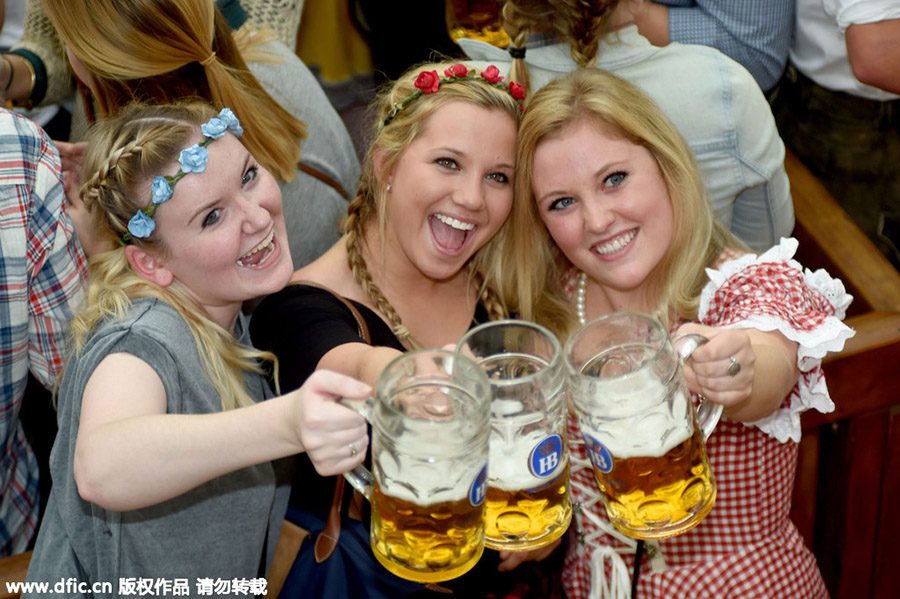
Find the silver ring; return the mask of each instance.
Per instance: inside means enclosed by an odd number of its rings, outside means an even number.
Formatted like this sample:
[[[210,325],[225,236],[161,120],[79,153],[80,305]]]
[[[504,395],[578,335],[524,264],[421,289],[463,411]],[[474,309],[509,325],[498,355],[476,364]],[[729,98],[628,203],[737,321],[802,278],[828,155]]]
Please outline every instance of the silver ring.
[[[350,450],[350,456],[352,457],[356,456],[358,452],[353,443],[352,442],[348,444],[348,446]]]
[[[729,357],[730,363],[727,369],[728,375],[732,377],[736,376],[741,370],[741,364],[732,357]]]

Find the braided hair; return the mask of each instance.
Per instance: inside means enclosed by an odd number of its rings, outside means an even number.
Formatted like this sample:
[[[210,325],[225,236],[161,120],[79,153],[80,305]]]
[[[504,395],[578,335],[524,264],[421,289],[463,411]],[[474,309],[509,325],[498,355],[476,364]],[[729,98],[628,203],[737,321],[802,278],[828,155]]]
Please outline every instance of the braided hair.
[[[572,58],[580,68],[595,65],[600,38],[607,30],[610,16],[621,0],[506,0],[502,10],[503,26],[515,48],[524,48],[532,30],[540,30],[558,34],[570,43]],[[509,75],[511,79],[520,83],[530,92],[527,68],[523,58],[515,58],[512,63]]]
[[[388,299],[374,282],[363,254],[363,245],[368,227],[377,226],[379,233],[383,238],[386,195],[383,183],[377,177],[372,157],[377,153],[383,159],[381,172],[390,172],[402,154],[417,136],[427,118],[443,105],[455,101],[466,101],[485,108],[502,110],[518,123],[520,116],[519,104],[509,93],[475,79],[442,86],[438,92],[422,95],[395,115],[387,126],[380,126],[393,107],[415,91],[414,83],[419,73],[424,70],[442,72],[454,63],[447,63],[418,65],[405,72],[397,81],[381,90],[374,104],[373,141],[365,161],[358,191],[348,207],[348,212],[342,224],[342,230],[345,235],[349,267],[354,279],[382,314],[388,319],[396,336],[415,348],[417,344]],[[497,295],[484,284],[485,278],[479,267],[481,254],[491,251],[492,241],[477,251],[467,266],[473,284],[478,291],[480,300],[493,318],[500,318],[506,313]]]

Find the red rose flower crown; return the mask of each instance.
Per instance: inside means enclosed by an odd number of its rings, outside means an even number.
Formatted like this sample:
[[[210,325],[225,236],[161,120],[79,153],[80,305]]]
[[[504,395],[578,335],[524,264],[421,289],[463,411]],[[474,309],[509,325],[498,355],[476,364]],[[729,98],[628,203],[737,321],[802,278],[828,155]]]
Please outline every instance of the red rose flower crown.
[[[436,93],[442,84],[449,84],[466,80],[481,81],[507,92],[516,100],[521,102],[525,97],[525,87],[516,82],[503,83],[504,77],[499,74],[499,70],[495,65],[490,65],[480,73],[480,79],[476,74],[475,70],[469,69],[462,64],[458,63],[443,71],[445,76],[440,78],[436,70],[420,72],[414,84],[416,90],[399,103],[393,105],[388,114],[379,127],[379,132],[393,120],[397,114],[422,95]],[[524,108],[520,106],[520,112]]]

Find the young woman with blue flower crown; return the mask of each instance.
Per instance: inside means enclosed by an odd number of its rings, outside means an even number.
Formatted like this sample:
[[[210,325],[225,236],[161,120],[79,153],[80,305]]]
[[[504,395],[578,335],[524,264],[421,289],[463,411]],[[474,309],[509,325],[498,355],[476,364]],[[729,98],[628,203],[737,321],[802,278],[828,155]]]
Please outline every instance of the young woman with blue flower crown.
[[[484,285],[486,255],[498,251],[493,240],[504,225],[512,203],[516,136],[524,90],[520,85],[506,82],[495,66],[476,71],[457,63],[415,65],[378,96],[374,108],[373,141],[364,163],[362,182],[343,222],[344,237],[318,260],[296,271],[288,287],[262,301],[254,313],[250,331],[255,346],[274,352],[281,363],[280,380],[282,388],[295,388],[318,368],[335,369],[372,385],[388,362],[411,348],[453,346],[472,325],[505,314],[493,291]],[[394,598],[428,590],[394,576],[377,563],[369,545],[366,516],[359,522],[343,517],[339,550],[356,557],[340,580],[328,576],[329,567],[343,559],[336,554],[320,565],[312,562],[311,552],[302,553],[285,586],[302,589],[301,596],[333,598]],[[300,457],[288,518],[314,534],[323,528],[335,485],[333,479],[320,478]],[[466,597],[484,596],[510,579],[499,576],[497,554],[489,551],[474,571],[443,585]],[[363,338],[353,312],[341,298],[350,302],[367,325],[371,339]]]
[[[335,372],[318,372],[297,390],[273,398],[262,369],[274,356],[251,348],[241,302],[283,288],[293,271],[277,182],[240,141],[241,125],[229,108],[218,113],[206,103],[150,107],[135,105],[94,128],[85,167],[91,175],[82,192],[96,225],[114,248],[92,259],[87,303],[72,322],[74,348],[58,389],[59,433],[51,456],[52,490],[28,573],[29,581],[75,580],[81,590],[109,582],[113,589],[93,588],[93,598],[126,595],[148,577],[181,586],[181,594],[231,596],[260,594],[288,499],[286,483],[273,460],[305,451],[324,474],[346,471],[362,461],[345,450],[350,442],[362,446],[368,441],[364,419],[335,403],[335,397],[364,397],[372,391],[367,385]]]
[[[497,277],[489,280],[510,308],[524,318],[544,324],[564,339],[591,320],[615,312],[630,311],[656,315],[674,334],[698,333],[709,338],[684,365],[684,377],[690,390],[725,408],[706,445],[718,492],[711,511],[693,530],[649,544],[647,550],[614,528],[606,515],[584,440],[573,413],[569,419],[572,496],[577,505],[562,575],[568,597],[598,599],[635,597],[643,599],[786,597],[828,597],[814,557],[790,520],[790,501],[801,433],[800,414],[809,409],[827,412],[833,409],[820,363],[829,351],[839,351],[854,332],[841,322],[851,300],[841,283],[822,270],[811,272],[792,259],[798,242],[786,238],[763,254],[755,255],[716,218],[706,198],[701,176],[690,147],[657,105],[637,87],[609,72],[589,67],[550,82],[531,98],[518,137],[516,194],[509,225],[500,235],[509,237],[506,253],[495,254]]]

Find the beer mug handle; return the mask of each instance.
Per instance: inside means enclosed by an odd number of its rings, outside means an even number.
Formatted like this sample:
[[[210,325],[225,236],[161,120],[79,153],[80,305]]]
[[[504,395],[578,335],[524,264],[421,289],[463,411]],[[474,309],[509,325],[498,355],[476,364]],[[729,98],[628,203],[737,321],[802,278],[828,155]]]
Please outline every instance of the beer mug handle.
[[[356,467],[352,470],[344,473],[345,479],[358,491],[371,502],[372,495],[374,488],[374,478],[371,472],[361,465]],[[356,411],[370,422],[372,421],[372,411],[374,407],[374,397],[370,397],[363,399],[359,399],[341,398],[338,402]]]
[[[723,407],[719,404],[713,403],[700,394],[698,394],[700,403],[697,409],[698,418],[698,422],[705,440],[710,436],[718,422],[723,412]],[[674,343],[683,363],[702,345],[709,341],[707,337],[697,334],[686,334],[676,336],[673,340]],[[683,341],[679,348],[678,344]]]

